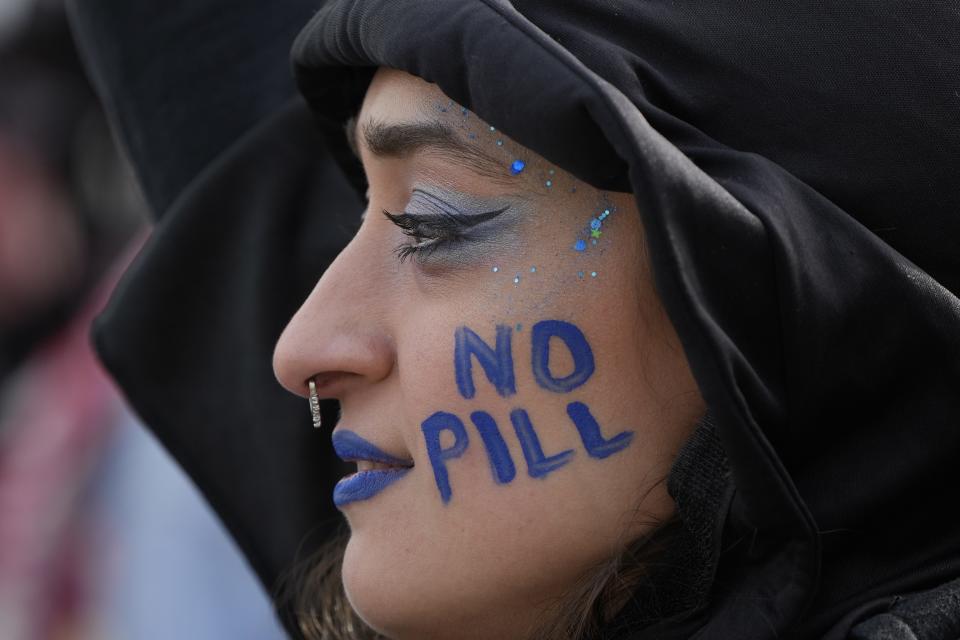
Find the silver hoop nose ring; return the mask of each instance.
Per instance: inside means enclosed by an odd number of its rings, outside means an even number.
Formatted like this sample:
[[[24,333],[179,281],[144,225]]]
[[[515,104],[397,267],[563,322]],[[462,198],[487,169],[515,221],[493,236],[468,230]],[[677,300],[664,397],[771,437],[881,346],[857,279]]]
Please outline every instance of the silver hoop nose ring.
[[[319,428],[322,426],[322,422],[319,399],[315,382],[313,378],[310,378],[308,382],[309,390],[309,404],[314,428]]]

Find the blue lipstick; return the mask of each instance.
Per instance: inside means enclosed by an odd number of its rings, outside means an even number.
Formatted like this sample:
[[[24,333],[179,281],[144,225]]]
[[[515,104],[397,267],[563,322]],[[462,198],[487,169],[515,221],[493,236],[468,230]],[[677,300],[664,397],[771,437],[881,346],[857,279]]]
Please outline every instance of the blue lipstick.
[[[409,467],[402,468],[378,469],[358,472],[340,480],[334,488],[333,495],[334,504],[339,508],[353,502],[371,498],[387,487],[401,478],[409,472]]]
[[[339,508],[356,501],[369,499],[408,473],[413,465],[412,460],[400,459],[385,452],[355,433],[342,430],[334,433],[332,439],[336,454],[345,461],[367,461],[392,466],[388,468],[378,468],[361,471],[341,479],[334,488],[333,497],[335,505]]]
[[[375,445],[353,432],[345,430],[341,430],[334,433],[332,437],[333,446],[338,457],[345,461],[367,460],[392,465],[410,467],[414,461],[401,459],[384,452]]]

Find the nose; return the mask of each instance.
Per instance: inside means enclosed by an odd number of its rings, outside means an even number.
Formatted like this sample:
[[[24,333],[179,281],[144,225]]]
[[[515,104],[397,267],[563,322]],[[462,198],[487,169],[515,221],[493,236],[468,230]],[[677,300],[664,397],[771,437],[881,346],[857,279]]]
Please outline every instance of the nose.
[[[388,295],[384,288],[390,286],[381,276],[390,272],[379,263],[378,256],[369,242],[364,241],[364,228],[332,263],[284,330],[276,345],[273,360],[274,373],[281,385],[293,393],[304,397],[308,396],[308,381],[314,377],[320,397],[340,399],[352,389],[378,382],[388,377],[394,367],[395,355],[383,308]]]

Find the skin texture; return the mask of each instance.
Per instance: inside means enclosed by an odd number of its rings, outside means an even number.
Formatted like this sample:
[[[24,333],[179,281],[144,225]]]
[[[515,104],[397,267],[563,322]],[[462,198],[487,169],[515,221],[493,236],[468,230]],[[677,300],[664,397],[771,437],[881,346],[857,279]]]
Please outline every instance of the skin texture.
[[[413,470],[374,497],[342,508],[352,529],[342,572],[350,603],[370,625],[391,638],[524,638],[579,577],[672,514],[674,506],[663,484],[672,460],[705,409],[677,338],[656,297],[646,261],[639,217],[631,194],[600,193],[520,146],[448,99],[438,88],[406,73],[382,68],[373,80],[358,118],[358,147],[369,181],[369,205],[359,232],[330,267],[288,325],[276,347],[274,366],[278,379],[289,391],[306,397],[308,378],[316,375],[320,396],[339,400],[342,414],[337,428],[353,431],[391,455],[414,460]],[[413,242],[381,212],[403,213],[417,188],[454,201],[460,211],[477,214],[509,205],[475,241],[465,240],[451,250],[399,260],[395,248]],[[583,385],[566,394],[538,386],[531,368],[531,328],[542,320],[559,320],[579,327],[592,349],[596,370]],[[467,400],[458,390],[454,367],[454,334],[465,325],[493,346],[497,324],[512,327],[516,393],[503,398],[474,359],[475,396]],[[423,148],[391,157],[375,155],[362,139],[370,124],[431,123],[448,124],[463,144],[494,161],[493,170],[472,171],[451,152]],[[471,442],[462,456],[446,464],[453,497],[441,501],[420,425],[437,410],[455,414],[465,423]],[[525,409],[547,455],[573,449],[569,463],[541,478],[530,477],[509,416],[517,408]],[[607,439],[626,430],[635,432],[629,446],[601,460],[588,455],[566,409],[574,401],[588,405]],[[480,409],[495,419],[516,467],[516,477],[505,485],[494,482],[486,452],[469,416]],[[580,253],[572,248],[597,212],[613,205],[597,244]],[[573,370],[572,355],[557,340],[551,341],[550,366],[558,377]],[[520,157],[527,163],[520,175],[510,175],[510,163]]]

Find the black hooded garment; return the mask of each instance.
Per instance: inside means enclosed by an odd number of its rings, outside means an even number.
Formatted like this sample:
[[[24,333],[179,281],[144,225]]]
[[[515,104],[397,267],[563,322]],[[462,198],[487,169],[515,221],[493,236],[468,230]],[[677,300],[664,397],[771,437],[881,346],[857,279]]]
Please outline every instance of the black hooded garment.
[[[99,87],[159,220],[154,236],[123,282],[96,328],[97,348],[138,412],[204,491],[268,588],[337,521],[328,495],[341,470],[323,433],[311,430],[306,403],[285,393],[273,379],[270,354],[282,328],[359,221],[361,176],[346,150],[341,123],[356,111],[375,67],[396,67],[426,79],[517,141],[598,188],[634,191],[645,230],[657,288],[708,405],[718,447],[687,446],[677,466],[701,470],[722,443],[733,486],[720,497],[701,487],[679,500],[682,515],[698,512],[696,496],[712,501],[702,528],[716,564],[703,573],[709,595],[693,612],[644,627],[634,606],[619,619],[624,638],[949,638],[960,632],[960,544],[960,299],[960,10],[955,3],[789,3],[446,0],[442,1],[350,0],[319,2],[74,0],[74,24]],[[292,49],[297,82],[307,104],[293,94],[287,55],[295,34],[309,20]]]

